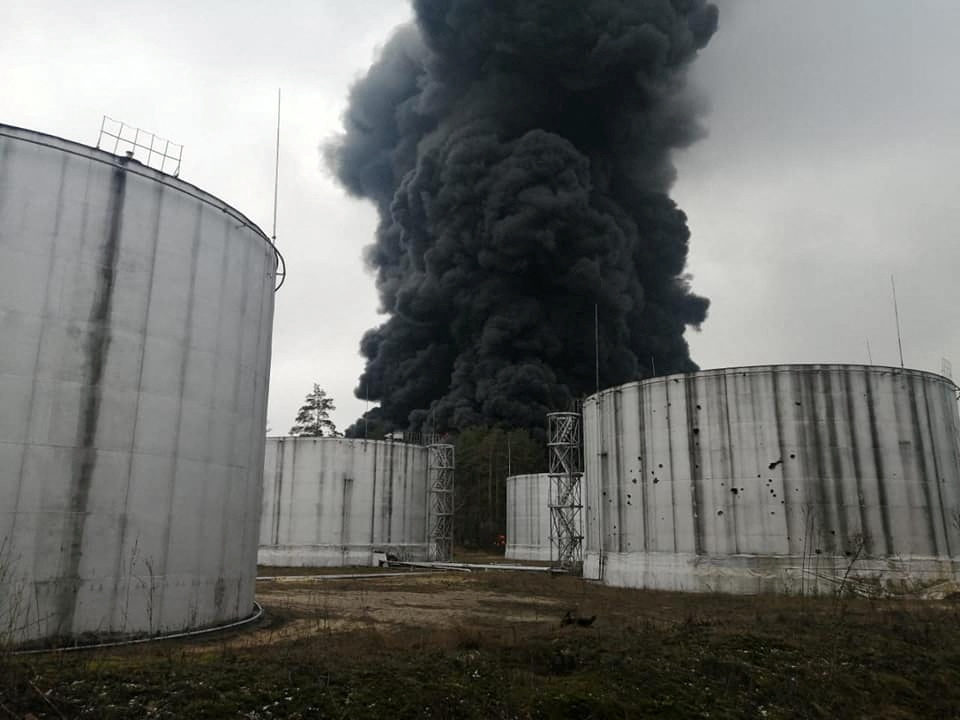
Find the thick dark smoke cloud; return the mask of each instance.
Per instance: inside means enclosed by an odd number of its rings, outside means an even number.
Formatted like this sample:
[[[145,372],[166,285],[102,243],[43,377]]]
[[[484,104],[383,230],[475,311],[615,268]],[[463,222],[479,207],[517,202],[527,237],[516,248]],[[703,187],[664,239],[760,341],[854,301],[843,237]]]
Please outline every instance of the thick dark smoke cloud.
[[[683,335],[687,326],[697,327],[706,317],[708,301],[692,293],[684,273],[689,237],[685,216],[667,195],[675,175],[669,153],[700,137],[699,105],[685,90],[686,68],[717,28],[717,8],[703,0],[414,0],[415,24],[398,29],[368,72],[351,90],[343,135],[326,147],[326,159],[349,193],[374,201],[381,217],[375,244],[366,250],[388,321],[365,334],[360,347],[368,362],[357,395],[381,403],[370,418],[392,428],[456,428],[479,423],[542,427],[545,412],[563,408],[595,387],[594,306],[600,306],[600,379],[604,386],[656,374],[694,370]]]

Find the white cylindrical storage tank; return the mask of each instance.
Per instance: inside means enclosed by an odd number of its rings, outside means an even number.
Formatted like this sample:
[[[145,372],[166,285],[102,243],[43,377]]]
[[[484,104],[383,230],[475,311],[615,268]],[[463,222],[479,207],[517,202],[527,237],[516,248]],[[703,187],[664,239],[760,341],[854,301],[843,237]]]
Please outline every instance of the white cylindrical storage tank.
[[[549,505],[550,475],[544,473],[512,476],[507,478],[507,516],[505,557],[512,560],[551,561],[551,544],[550,537],[551,523]]]
[[[273,437],[267,439],[260,532],[259,563],[272,566],[334,566],[371,565],[374,552],[384,551],[406,560],[425,560],[428,546],[427,529],[428,452],[426,447],[399,442],[333,438],[295,437]]]
[[[212,626],[248,616],[252,612],[277,254],[265,235],[239,212],[198,188],[129,159],[35,132],[0,126],[0,295],[0,585],[0,639],[17,643],[162,633]]]
[[[955,385],[943,376],[898,368],[839,365],[790,365],[726,369],[665,377],[609,389],[587,399],[584,408],[586,486],[585,574],[613,585],[680,590],[742,592],[832,592],[841,587],[906,591],[952,585],[958,578],[960,551],[960,428]]]

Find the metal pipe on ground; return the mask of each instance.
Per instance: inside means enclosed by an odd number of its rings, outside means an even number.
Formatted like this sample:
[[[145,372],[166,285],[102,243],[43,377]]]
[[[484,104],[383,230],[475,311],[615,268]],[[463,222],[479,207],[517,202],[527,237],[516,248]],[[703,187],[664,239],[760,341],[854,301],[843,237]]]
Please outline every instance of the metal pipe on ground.
[[[294,582],[305,581],[309,582],[320,581],[386,578],[418,576],[437,574],[440,570],[432,570],[428,571],[414,571],[387,573],[332,574],[265,576],[259,576],[255,579],[259,582]]]
[[[471,563],[437,562],[391,562],[389,566],[403,566],[429,568],[470,572],[474,570],[494,571],[492,570],[511,571],[549,572],[553,569],[547,567],[518,565],[498,564],[493,563],[489,564]]]

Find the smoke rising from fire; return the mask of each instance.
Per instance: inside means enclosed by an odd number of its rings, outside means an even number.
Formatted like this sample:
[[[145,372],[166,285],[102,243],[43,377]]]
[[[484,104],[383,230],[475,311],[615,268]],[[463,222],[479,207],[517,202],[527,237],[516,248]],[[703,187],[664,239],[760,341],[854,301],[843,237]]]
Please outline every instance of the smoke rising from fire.
[[[366,249],[387,321],[365,334],[360,346],[367,363],[356,394],[381,404],[370,417],[388,428],[449,429],[480,423],[540,427],[547,411],[561,409],[595,387],[594,308],[599,307],[600,378],[604,386],[651,375],[694,370],[683,331],[704,321],[709,301],[694,294],[684,273],[689,239],[686,217],[667,195],[675,176],[670,153],[702,136],[699,104],[685,88],[686,69],[717,28],[717,9],[705,0],[414,0],[415,23],[398,29],[368,72],[351,90],[342,134],[325,147],[326,160],[348,192],[376,203],[380,220],[375,243]]]

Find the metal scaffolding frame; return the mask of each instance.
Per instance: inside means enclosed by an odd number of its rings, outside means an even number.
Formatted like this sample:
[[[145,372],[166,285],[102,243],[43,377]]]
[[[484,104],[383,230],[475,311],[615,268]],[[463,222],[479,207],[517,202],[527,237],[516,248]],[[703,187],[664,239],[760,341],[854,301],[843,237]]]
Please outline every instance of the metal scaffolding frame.
[[[549,493],[551,559],[555,567],[567,571],[576,571],[582,567],[582,541],[581,524],[582,506],[581,483],[583,474],[582,449],[582,417],[579,413],[561,412],[547,414],[547,436],[550,486]]]
[[[429,503],[428,512],[428,560],[438,562],[445,562],[452,559],[453,531],[455,456],[454,446],[450,444],[431,444],[427,446],[428,452]]]

